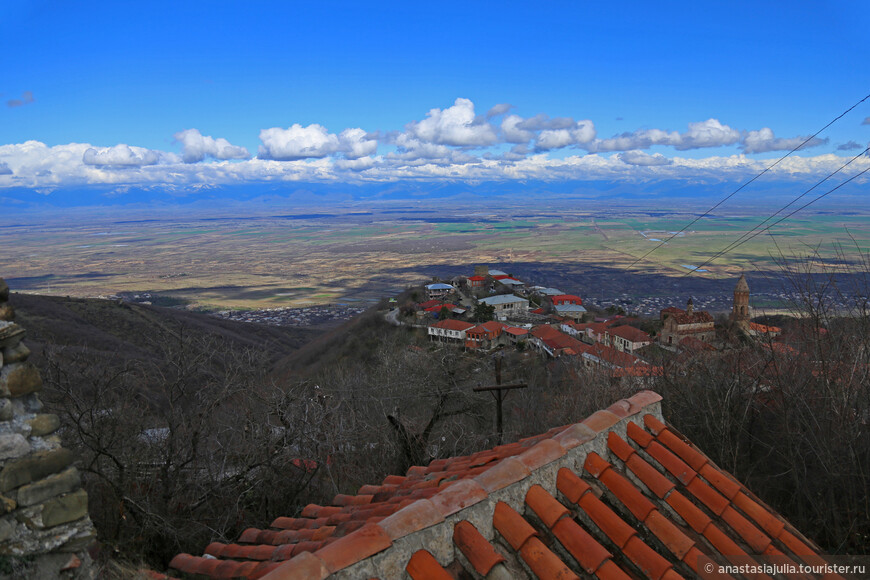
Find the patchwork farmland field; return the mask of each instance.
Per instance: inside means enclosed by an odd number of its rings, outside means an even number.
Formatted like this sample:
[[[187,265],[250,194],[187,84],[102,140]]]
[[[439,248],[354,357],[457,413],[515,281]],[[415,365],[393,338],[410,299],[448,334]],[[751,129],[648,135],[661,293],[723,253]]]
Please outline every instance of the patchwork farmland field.
[[[531,215],[528,207],[489,209],[450,207],[429,210],[395,207],[379,210],[249,216],[243,218],[231,216],[142,215],[81,220],[59,218],[51,223],[0,222],[0,243],[4,248],[0,271],[13,289],[26,292],[87,297],[137,293],[212,308],[258,308],[375,301],[431,277],[469,273],[472,264],[494,264],[510,271],[511,264],[535,264],[537,271],[546,271],[549,266],[574,273],[577,291],[584,291],[584,268],[607,266],[616,276],[629,272],[624,269],[698,216],[689,209],[647,212],[639,208],[550,209]],[[642,261],[630,272],[652,274],[690,284],[696,281],[733,278],[743,271],[775,270],[777,255],[790,257],[816,250],[835,268],[839,265],[836,246],[841,244],[847,254],[870,250],[870,213],[853,212],[849,215],[810,213],[789,220],[703,268],[709,271],[686,276],[687,267],[700,265],[762,219],[740,214],[706,216]]]

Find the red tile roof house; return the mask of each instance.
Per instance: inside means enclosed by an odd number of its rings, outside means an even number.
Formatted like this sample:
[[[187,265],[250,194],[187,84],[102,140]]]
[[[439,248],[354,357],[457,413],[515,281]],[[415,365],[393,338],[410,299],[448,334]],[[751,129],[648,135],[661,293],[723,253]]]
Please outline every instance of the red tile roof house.
[[[480,324],[471,328],[466,331],[466,346],[472,348],[489,348],[492,344],[501,334],[506,326],[496,321],[488,321],[488,322]]]
[[[486,276],[479,276],[475,275],[468,278],[468,283],[470,288],[480,288],[484,287],[486,280]]]
[[[555,358],[564,355],[580,355],[591,347],[574,338],[548,325],[538,325],[531,329],[529,342],[534,346],[540,350]]]
[[[505,337],[507,343],[511,345],[516,345],[519,341],[526,340],[529,334],[527,329],[518,327],[506,326],[503,331],[502,336]]]
[[[702,571],[713,560],[738,566],[749,555],[777,556],[777,563],[824,565],[819,548],[663,420],[660,395],[644,390],[577,423],[467,456],[434,460],[427,466],[411,467],[404,476],[389,475],[381,484],[361,486],[356,495],[337,495],[329,506],[307,505],[298,517],[277,517],[268,529],[247,528],[235,544],[215,542],[206,547],[204,556],[178,554],[169,565],[174,571],[207,578],[320,579],[410,578],[414,580],[464,578],[575,578],[676,580],[680,578],[715,577]]]
[[[592,365],[597,365],[609,368],[631,368],[637,366],[645,366],[648,364],[635,355],[617,350],[611,346],[600,343],[588,346],[581,356]]]
[[[438,322],[428,327],[428,334],[431,339],[443,342],[463,342],[466,337],[466,331],[475,326],[474,324],[453,319],[447,319]]]
[[[659,339],[662,344],[666,346],[677,345],[684,337],[691,336],[703,342],[710,343],[715,339],[715,326],[713,317],[706,311],[694,311],[691,298],[687,304],[687,310],[683,310],[671,307],[660,311],[663,324]]]
[[[652,340],[649,334],[637,328],[627,325],[608,328],[605,332],[605,343],[610,345],[622,352],[632,353],[636,350],[645,346],[651,344]]]
[[[554,306],[559,305],[565,305],[569,304],[576,305],[582,305],[582,299],[578,296],[567,294],[552,296],[552,302]]]

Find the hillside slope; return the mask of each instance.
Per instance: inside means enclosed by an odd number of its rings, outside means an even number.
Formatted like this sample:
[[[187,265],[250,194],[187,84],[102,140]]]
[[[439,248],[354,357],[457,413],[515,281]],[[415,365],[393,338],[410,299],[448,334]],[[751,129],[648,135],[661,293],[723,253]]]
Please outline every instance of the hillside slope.
[[[16,321],[27,330],[26,344],[34,353],[32,361],[39,363],[44,346],[51,345],[77,349],[87,347],[90,355],[117,363],[125,360],[144,360],[159,355],[159,340],[169,332],[183,331],[192,336],[214,335],[235,348],[254,348],[264,353],[271,365],[322,334],[322,330],[272,326],[223,320],[200,313],[176,309],[106,300],[45,296],[14,293],[9,298],[16,311]]]

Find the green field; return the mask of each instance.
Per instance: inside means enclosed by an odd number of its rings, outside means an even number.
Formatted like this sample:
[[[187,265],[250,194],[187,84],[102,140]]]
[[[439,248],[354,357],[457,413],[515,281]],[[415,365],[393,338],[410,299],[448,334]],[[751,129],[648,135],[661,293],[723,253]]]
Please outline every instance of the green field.
[[[470,273],[473,264],[510,262],[576,264],[579,273],[587,265],[603,265],[620,271],[639,259],[638,270],[671,276],[683,276],[688,271],[683,265],[700,265],[763,219],[749,215],[713,215],[699,220],[666,244],[658,243],[694,220],[699,214],[685,211],[652,218],[640,210],[566,211],[530,218],[528,208],[482,212],[461,209],[436,213],[432,221],[395,214],[342,214],[329,217],[289,220],[265,216],[253,222],[235,218],[211,219],[205,229],[198,216],[134,223],[81,220],[0,228],[0,274],[22,291],[78,296],[102,296],[128,292],[150,292],[212,307],[261,307],[331,303],[350,297],[374,300],[425,279],[439,266],[453,275]],[[791,219],[705,266],[710,272],[693,274],[714,278],[735,277],[740,271],[776,269],[776,259],[817,252],[824,261],[836,262],[840,246],[848,256],[870,250],[870,212],[866,215],[805,214]]]

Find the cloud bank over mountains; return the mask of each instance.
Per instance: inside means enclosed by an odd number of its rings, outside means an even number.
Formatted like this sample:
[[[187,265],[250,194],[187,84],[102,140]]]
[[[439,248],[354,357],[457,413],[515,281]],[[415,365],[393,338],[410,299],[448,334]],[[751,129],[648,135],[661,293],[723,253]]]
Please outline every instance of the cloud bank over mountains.
[[[78,143],[50,146],[38,141],[0,145],[0,190],[12,187],[51,190],[84,185],[227,185],[251,182],[288,181],[346,181],[351,182],[413,180],[557,180],[590,179],[637,181],[655,179],[740,179],[763,170],[770,162],[749,155],[789,151],[803,144],[799,153],[780,163],[771,173],[784,177],[817,177],[836,169],[846,159],[831,152],[807,157],[806,149],[826,145],[829,140],[799,136],[777,137],[771,128],[737,129],[713,118],[688,123],[685,130],[645,128],[610,136],[600,136],[593,120],[545,116],[520,117],[509,103],[496,104],[484,114],[478,114],[471,99],[457,98],[451,107],[430,109],[422,119],[407,122],[402,129],[369,131],[355,126],[334,133],[318,123],[259,129],[260,144],[255,158],[247,148],[232,144],[226,138],[204,135],[196,128],[183,129],[171,136],[181,152],[161,151],[123,143],[106,146]],[[714,148],[707,157],[682,153]],[[852,142],[836,148],[840,151],[864,147]],[[864,167],[870,160],[861,158],[856,164]]]

